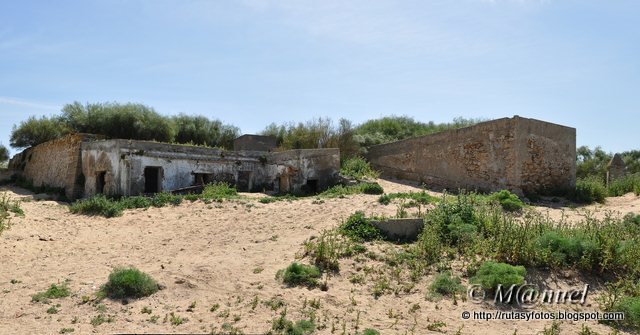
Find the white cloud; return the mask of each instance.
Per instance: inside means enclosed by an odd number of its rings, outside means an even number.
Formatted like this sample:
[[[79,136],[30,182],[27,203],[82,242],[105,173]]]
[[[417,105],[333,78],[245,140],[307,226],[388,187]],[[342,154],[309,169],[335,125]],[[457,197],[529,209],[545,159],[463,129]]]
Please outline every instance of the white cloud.
[[[0,104],[5,105],[15,106],[22,107],[33,108],[45,110],[59,110],[60,106],[55,105],[51,104],[19,99],[8,97],[4,97],[0,96]]]

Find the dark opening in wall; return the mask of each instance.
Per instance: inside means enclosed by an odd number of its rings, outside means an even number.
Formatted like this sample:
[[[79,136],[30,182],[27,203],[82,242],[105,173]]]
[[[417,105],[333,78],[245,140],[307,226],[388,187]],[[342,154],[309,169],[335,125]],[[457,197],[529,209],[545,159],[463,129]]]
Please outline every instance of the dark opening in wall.
[[[237,190],[241,192],[249,192],[251,187],[251,178],[252,172],[250,171],[239,171],[238,173],[238,177],[236,185]]]
[[[303,191],[310,194],[317,193],[318,189],[318,180],[316,179],[308,179],[306,183],[303,187]]]
[[[104,193],[104,188],[106,183],[105,179],[106,173],[106,171],[97,171],[96,174],[96,194],[100,194]]]
[[[208,173],[194,173],[194,185],[205,185],[214,182],[215,180],[214,174]]]
[[[145,185],[145,189],[144,193],[157,193],[161,191],[161,167],[145,167],[144,171]]]

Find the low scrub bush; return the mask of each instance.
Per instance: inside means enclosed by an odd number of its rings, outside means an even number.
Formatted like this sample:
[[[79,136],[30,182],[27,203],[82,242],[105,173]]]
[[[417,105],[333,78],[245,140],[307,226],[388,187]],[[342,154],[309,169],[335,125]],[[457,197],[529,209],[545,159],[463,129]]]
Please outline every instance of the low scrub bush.
[[[115,299],[138,298],[148,296],[154,293],[158,290],[158,285],[155,280],[145,273],[135,268],[115,268],[109,276],[107,283],[102,287],[101,291],[108,297]]]
[[[464,292],[464,288],[461,283],[461,279],[456,276],[452,276],[449,271],[436,275],[433,281],[429,287],[429,290],[432,295],[439,296],[453,296],[454,294]]]
[[[351,177],[357,180],[370,179],[375,179],[379,177],[379,173],[371,168],[370,164],[364,158],[360,157],[354,157],[348,159],[343,162],[340,172],[340,174],[344,176]]]
[[[70,205],[69,209],[73,214],[96,215],[100,215],[108,218],[113,217],[121,216],[124,208],[120,201],[110,199],[103,195],[97,195],[87,199],[79,200]]]
[[[221,182],[215,182],[217,183],[212,183],[205,186],[200,197],[204,200],[222,201],[226,199],[229,199],[237,197],[237,189],[231,186],[227,183]]]
[[[318,238],[307,241],[304,246],[305,253],[305,257],[308,256],[312,259],[314,264],[324,271],[332,271],[337,272],[339,269],[339,258],[348,257],[356,253],[364,252],[367,248],[359,244],[354,245],[352,241],[332,230],[333,231],[324,231]]]
[[[514,266],[504,263],[499,263],[491,261],[486,261],[480,265],[480,266],[474,277],[471,278],[471,282],[475,284],[479,284],[486,290],[495,290],[500,285],[507,289],[512,285],[520,285],[524,284],[524,277],[526,274],[526,269],[522,266]]]
[[[507,190],[501,190],[501,191],[493,193],[489,195],[489,199],[496,202],[500,204],[503,209],[510,212],[519,211],[524,207],[524,203],[518,198],[518,196],[512,193]]]
[[[289,286],[302,286],[315,287],[318,283],[318,279],[321,275],[320,269],[313,265],[307,265],[294,262],[285,269],[283,273],[281,273],[283,282]]]
[[[362,192],[362,193],[376,195],[385,193],[382,187],[382,186],[377,183],[373,182],[375,183],[363,183],[359,185]]]
[[[70,291],[66,283],[64,283],[59,285],[53,284],[49,287],[46,291],[38,293],[32,296],[32,302],[46,302],[50,299],[57,299],[67,297],[70,295]]]
[[[637,194],[637,190],[640,190],[640,174],[633,175],[629,175],[622,178],[617,179],[611,182],[608,187],[608,196],[621,196],[627,193],[633,192]]]
[[[557,266],[581,264],[585,268],[589,270],[598,265],[600,249],[596,242],[592,241],[583,234],[575,234],[571,236],[562,236],[558,231],[548,231],[539,237],[537,242],[541,250],[543,263],[549,263]]]
[[[356,241],[361,242],[374,240],[378,239],[382,239],[383,237],[379,229],[373,226],[368,218],[367,219],[362,211],[357,211],[348,218],[338,229],[340,233]]]
[[[159,192],[161,193],[156,193],[151,199],[151,204],[155,207],[162,207],[166,206],[170,204],[175,206],[179,205],[182,201],[182,196],[173,194],[168,192]]]
[[[624,313],[624,321],[621,321],[622,324],[628,327],[635,329],[640,329],[640,297],[624,296],[614,303],[610,311],[613,312],[620,312]]]
[[[590,177],[577,180],[576,184],[576,188],[572,195],[573,200],[577,202],[584,203],[594,203],[592,202],[604,203],[606,197],[608,192],[604,184],[600,179],[594,177]]]

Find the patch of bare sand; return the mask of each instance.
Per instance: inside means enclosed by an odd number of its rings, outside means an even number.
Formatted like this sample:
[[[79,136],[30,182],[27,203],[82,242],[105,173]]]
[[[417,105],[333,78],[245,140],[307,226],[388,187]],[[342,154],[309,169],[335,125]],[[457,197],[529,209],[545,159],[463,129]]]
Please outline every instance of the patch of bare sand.
[[[337,225],[357,209],[370,214],[393,216],[397,208],[378,204],[376,195],[356,195],[341,199],[305,199],[262,204],[251,198],[220,203],[186,202],[179,206],[126,211],[122,217],[108,219],[70,214],[64,205],[53,201],[31,201],[21,203],[26,217],[13,217],[11,228],[0,235],[0,334],[54,334],[64,328],[74,328],[76,334],[93,333],[201,333],[213,330],[220,332],[225,323],[246,333],[266,333],[284,308],[274,310],[263,302],[281,299],[287,304],[287,319],[296,320],[308,317],[310,300],[321,301],[316,316],[319,334],[353,334],[366,328],[376,328],[383,334],[428,333],[427,327],[437,321],[447,323],[441,329],[447,333],[478,334],[534,334],[549,325],[549,321],[463,321],[460,316],[463,311],[493,310],[492,304],[477,305],[469,301],[458,301],[456,305],[449,299],[432,302],[425,299],[430,276],[422,280],[406,293],[386,294],[375,300],[370,289],[371,283],[353,284],[348,279],[359,265],[351,258],[341,262],[341,273],[329,279],[329,290],[286,288],[273,278],[277,270],[284,268],[299,256],[305,240]],[[134,266],[148,273],[167,288],[149,297],[124,304],[117,301],[103,300],[104,311],[90,303],[83,303],[83,296],[93,297],[115,266]],[[60,305],[58,314],[47,314],[48,305],[31,302],[31,295],[67,279],[73,296],[51,302]],[[387,192],[419,191],[420,187],[380,180]],[[580,330],[581,322],[562,322],[563,333],[574,334]],[[113,317],[112,322],[93,327],[89,322],[99,314]],[[588,326],[602,334],[608,334],[611,328],[589,321]],[[170,312],[189,320],[176,327],[169,320]],[[9,192],[13,198],[28,197],[28,192],[12,187]],[[143,307],[151,307],[151,314],[141,313]],[[220,305],[214,313],[209,310],[215,303]],[[186,310],[194,301],[196,305],[192,312]],[[577,279],[572,285],[581,285],[585,280]],[[586,306],[585,310],[595,310],[595,306]],[[628,201],[637,204],[637,198]],[[157,316],[155,323],[149,320]]]

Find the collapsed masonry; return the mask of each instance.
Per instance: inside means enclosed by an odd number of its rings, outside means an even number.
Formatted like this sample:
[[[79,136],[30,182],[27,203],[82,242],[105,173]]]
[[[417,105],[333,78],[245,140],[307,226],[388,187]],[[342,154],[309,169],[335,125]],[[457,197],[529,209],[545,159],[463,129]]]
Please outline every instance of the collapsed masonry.
[[[469,190],[492,191],[507,189],[518,194],[563,191],[575,188],[576,176],[576,129],[542,121],[515,116],[481,123],[472,126],[370,147],[366,157],[374,168],[380,171],[383,176],[416,181],[423,183],[430,187],[451,190],[465,189]]]
[[[271,151],[275,142],[258,136],[254,139],[246,135],[240,138],[243,150],[238,151],[122,139],[104,140],[88,134],[74,134],[29,148],[13,157],[8,168],[34,185],[64,189],[67,197],[73,199],[100,194],[127,196],[178,190],[212,182],[220,181],[235,185],[239,191],[314,192],[328,188],[337,181],[340,164],[339,149],[313,149],[280,151]],[[252,145],[260,149],[254,151]]]

